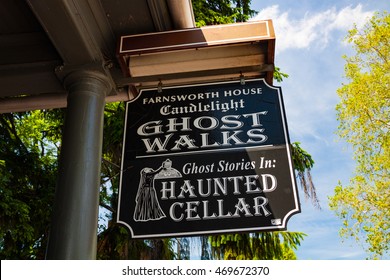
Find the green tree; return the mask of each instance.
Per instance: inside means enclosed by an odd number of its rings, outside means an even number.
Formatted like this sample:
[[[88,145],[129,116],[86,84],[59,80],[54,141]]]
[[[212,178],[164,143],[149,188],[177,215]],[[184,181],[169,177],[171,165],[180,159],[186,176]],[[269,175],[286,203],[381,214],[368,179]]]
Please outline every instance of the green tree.
[[[57,162],[56,158],[58,149],[56,145],[59,141],[62,114],[52,111],[36,111],[27,113],[11,114],[0,114],[0,259],[43,259],[47,241],[57,168]]]
[[[311,174],[311,170],[314,165],[314,161],[309,153],[301,147],[299,142],[293,142],[291,148],[292,146],[292,157],[297,178],[302,188],[306,198],[311,200],[312,203],[316,208],[321,209],[319,200],[317,196],[315,187],[312,178]]]
[[[305,235],[304,233],[286,232],[257,232],[255,233],[248,233],[216,235],[209,237],[209,241],[212,247],[212,255],[214,259],[237,260],[286,260],[297,259],[294,250],[298,248]]]
[[[358,241],[362,241],[371,258],[379,258],[387,254],[390,248],[390,130],[390,15],[386,12],[374,15],[361,31],[354,27],[349,33],[346,40],[354,46],[355,54],[351,56],[346,56],[345,75],[348,81],[337,90],[341,101],[337,106],[339,124],[338,135],[352,145],[356,164],[356,170],[348,185],[344,185],[340,182],[336,188],[334,194],[330,199],[330,206],[343,221],[344,225],[340,232],[343,237],[351,236]]]
[[[246,21],[257,12],[253,10],[250,7],[251,0],[193,0],[192,3],[195,16],[196,24],[198,27],[208,25],[225,24],[229,23],[242,22]]]

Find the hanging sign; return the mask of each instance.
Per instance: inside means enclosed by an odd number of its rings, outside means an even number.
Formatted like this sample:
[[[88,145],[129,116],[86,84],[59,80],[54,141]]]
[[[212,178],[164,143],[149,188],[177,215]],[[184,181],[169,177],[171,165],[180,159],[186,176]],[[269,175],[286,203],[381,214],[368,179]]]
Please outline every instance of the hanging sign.
[[[127,103],[118,212],[118,222],[127,226],[133,238],[147,238],[181,236],[250,231],[270,231],[286,229],[288,219],[293,215],[300,212],[298,197],[291,157],[287,127],[280,88],[270,86],[262,79],[246,81],[243,85],[239,81],[164,88],[160,91],[156,89],[142,90],[137,98]]]

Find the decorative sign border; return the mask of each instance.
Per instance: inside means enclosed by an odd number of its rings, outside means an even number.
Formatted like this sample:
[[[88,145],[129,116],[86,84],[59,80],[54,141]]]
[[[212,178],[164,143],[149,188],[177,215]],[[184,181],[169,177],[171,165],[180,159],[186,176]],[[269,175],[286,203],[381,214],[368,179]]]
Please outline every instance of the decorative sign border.
[[[127,102],[122,158],[117,221],[129,229],[133,238],[150,238],[197,235],[236,232],[285,230],[290,216],[300,212],[299,201],[290,149],[287,125],[280,86],[274,87],[267,84],[264,79],[247,80],[244,85],[236,81],[164,88],[161,93],[156,89],[142,90],[135,100]]]

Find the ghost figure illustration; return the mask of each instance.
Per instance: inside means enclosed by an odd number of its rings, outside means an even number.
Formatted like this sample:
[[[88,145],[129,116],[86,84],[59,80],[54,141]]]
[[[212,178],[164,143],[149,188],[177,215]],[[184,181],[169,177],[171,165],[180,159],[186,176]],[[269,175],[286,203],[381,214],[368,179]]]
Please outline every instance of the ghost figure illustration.
[[[157,179],[178,178],[183,177],[179,171],[172,167],[172,162],[170,159],[166,159],[158,169],[154,170],[148,167],[143,168],[140,173],[140,179],[138,191],[135,199],[136,203],[135,211],[133,216],[134,220],[140,222],[144,222],[152,220],[159,220],[166,217],[159,203],[157,195],[154,184],[156,178]]]
[[[164,167],[163,165],[156,170],[148,167],[142,169],[140,173],[140,179],[139,186],[135,201],[136,201],[136,205],[134,215],[133,217],[135,221],[142,221],[158,220],[166,217],[160,206],[154,186],[155,177]]]

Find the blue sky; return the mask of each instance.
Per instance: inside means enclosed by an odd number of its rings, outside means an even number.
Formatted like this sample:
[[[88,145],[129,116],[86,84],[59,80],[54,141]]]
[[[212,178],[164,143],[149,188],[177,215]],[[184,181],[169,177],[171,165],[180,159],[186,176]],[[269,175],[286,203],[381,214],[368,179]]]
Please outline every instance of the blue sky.
[[[340,180],[345,186],[354,173],[354,164],[351,147],[336,136],[338,123],[336,117],[335,105],[339,102],[336,91],[342,85],[344,72],[344,64],[343,55],[352,53],[352,47],[343,41],[348,30],[352,28],[354,23],[358,26],[362,26],[375,11],[390,11],[390,0],[367,0],[363,1],[343,0],[286,0],[276,1],[252,0],[252,8],[260,13],[253,20],[272,19],[276,34],[276,43],[275,64],[285,73],[289,74],[289,78],[277,85],[282,87],[291,141],[301,142],[303,148],[313,156],[315,163],[312,173],[322,208],[321,211],[314,208],[310,202],[306,201],[302,192],[300,194],[302,213],[294,216],[289,220],[288,231],[299,231],[308,234],[297,252],[298,259],[330,259],[334,260],[343,259],[365,259],[367,254],[360,245],[351,240],[342,240],[338,233],[341,226],[341,222],[328,207],[328,196],[332,195],[335,187]]]

